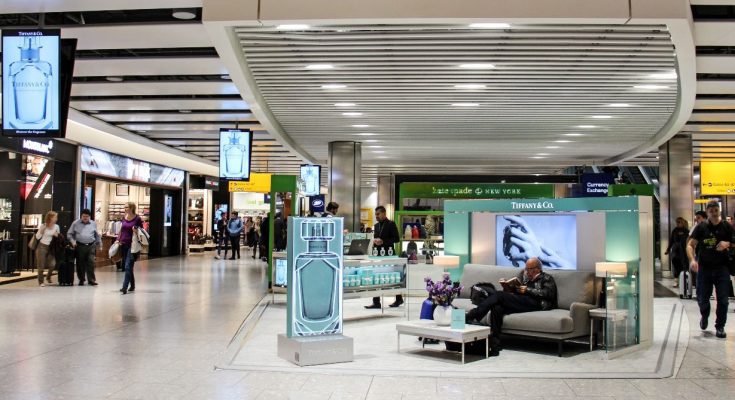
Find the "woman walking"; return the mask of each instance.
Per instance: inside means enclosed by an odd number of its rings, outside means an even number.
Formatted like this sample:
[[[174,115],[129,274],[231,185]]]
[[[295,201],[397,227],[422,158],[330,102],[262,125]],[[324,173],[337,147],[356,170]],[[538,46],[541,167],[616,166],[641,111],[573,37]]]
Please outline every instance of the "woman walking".
[[[38,271],[38,282],[41,287],[45,287],[44,280],[44,269],[47,269],[46,283],[52,284],[51,276],[55,266],[55,255],[51,250],[51,243],[53,238],[60,235],[60,227],[56,224],[58,217],[55,211],[50,211],[45,214],[44,224],[40,225],[35,235],[35,237],[38,242],[35,253]]]
[[[689,236],[689,228],[688,223],[683,217],[678,217],[676,220],[676,227],[672,230],[668,247],[664,254],[668,255],[671,254],[671,267],[674,280],[673,287],[678,287],[679,277],[681,272],[688,268],[688,259],[686,253],[687,240]]]
[[[131,248],[134,235],[138,235],[138,229],[142,229],[143,224],[141,217],[136,214],[136,205],[131,202],[127,202],[124,209],[125,213],[123,218],[120,232],[116,241],[120,244],[122,257],[122,262],[125,272],[123,285],[120,291],[123,295],[130,291],[135,291],[134,265],[135,261],[135,255],[131,253]]]

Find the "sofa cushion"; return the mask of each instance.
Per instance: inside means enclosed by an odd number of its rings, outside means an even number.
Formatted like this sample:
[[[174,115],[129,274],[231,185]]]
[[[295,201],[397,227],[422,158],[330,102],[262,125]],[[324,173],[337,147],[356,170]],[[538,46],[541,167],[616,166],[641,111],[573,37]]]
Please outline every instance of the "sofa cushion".
[[[590,304],[594,304],[594,272],[586,271],[577,271],[555,270],[546,269],[545,271],[554,277],[557,287],[557,292],[558,308],[569,310],[573,302],[578,302]]]
[[[559,309],[544,311],[538,311],[506,315],[503,321],[503,329],[534,332],[557,333],[567,333],[573,331],[574,327],[574,322],[570,315],[569,310]]]

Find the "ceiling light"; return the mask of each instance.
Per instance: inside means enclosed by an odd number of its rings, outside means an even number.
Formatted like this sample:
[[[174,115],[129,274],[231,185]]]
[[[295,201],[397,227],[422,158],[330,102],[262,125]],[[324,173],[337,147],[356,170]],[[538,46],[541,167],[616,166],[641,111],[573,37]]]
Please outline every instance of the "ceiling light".
[[[561,147],[559,146],[547,146],[544,148],[549,149],[558,149]]]
[[[225,80],[231,80],[231,76],[228,74],[222,74],[224,75],[220,75],[220,79]]]
[[[196,10],[194,9],[173,9],[172,16],[177,19],[184,20],[190,20],[196,18]]]
[[[365,128],[370,127],[370,125],[364,124],[354,124],[356,125],[351,125],[352,127],[357,128]]]
[[[380,159],[386,159],[389,157],[383,156],[380,156],[376,158]]]
[[[564,136],[576,137],[580,136],[584,136],[584,134],[580,133],[566,133],[568,134],[564,134]]]
[[[666,73],[660,73],[652,74],[651,73],[650,78],[657,79],[676,79],[678,76],[676,72],[675,71],[671,71]]]
[[[533,156],[529,158],[534,159],[543,159],[547,157],[539,156]]]
[[[366,146],[369,148],[384,148],[384,146],[378,145],[374,145],[370,146]]]
[[[571,143],[574,141],[566,140],[557,140],[552,142],[556,143]]]
[[[372,152],[375,154],[382,154],[386,152],[381,150],[377,150]]]
[[[346,85],[340,84],[325,84],[321,86],[324,89],[342,89],[347,87]]]
[[[637,85],[633,87],[636,89],[653,90],[662,89],[666,89],[670,88],[668,86],[660,85]]]
[[[551,154],[547,153],[539,153],[536,155],[541,156],[548,156]]]
[[[465,69],[474,69],[478,70],[483,69],[494,69],[495,65],[494,64],[486,63],[467,63],[465,64],[460,64],[459,67]]]
[[[374,139],[368,139],[370,140],[365,140],[366,143],[375,143],[379,142],[378,140]]]
[[[578,125],[577,128],[588,129],[592,129],[597,127],[594,125]]]
[[[479,106],[479,103],[454,103],[450,105],[456,107],[475,107]]]
[[[147,130],[138,130],[138,133],[147,133]]]
[[[105,79],[110,82],[123,82],[124,78],[121,76],[109,76],[105,78]]]
[[[631,104],[623,103],[612,103],[614,104],[609,104],[610,107],[629,107],[630,105]]]
[[[504,23],[473,23],[469,25],[470,28],[487,29],[503,29],[510,28],[510,24]]]
[[[309,29],[309,25],[303,24],[281,24],[276,27],[277,30],[304,30]]]
[[[377,134],[375,133],[359,133],[354,135],[358,136],[377,136]]]
[[[341,114],[344,116],[361,116],[364,114],[360,112],[346,112]]]
[[[179,110],[179,113],[182,113],[187,114],[193,112],[190,110]]]
[[[334,105],[337,107],[354,107],[355,105],[355,103],[335,103]]]
[[[613,118],[612,116],[608,115],[596,115],[591,117],[591,118],[598,119],[609,119]]]
[[[333,65],[329,64],[309,64],[311,65],[308,65],[304,68],[311,70],[324,70],[333,69],[334,67]]]
[[[458,84],[454,86],[454,87],[458,89],[482,89],[486,88],[486,85],[482,84]]]
[[[85,112],[88,112],[86,113],[93,114],[97,114],[100,112],[96,110],[89,110]]]

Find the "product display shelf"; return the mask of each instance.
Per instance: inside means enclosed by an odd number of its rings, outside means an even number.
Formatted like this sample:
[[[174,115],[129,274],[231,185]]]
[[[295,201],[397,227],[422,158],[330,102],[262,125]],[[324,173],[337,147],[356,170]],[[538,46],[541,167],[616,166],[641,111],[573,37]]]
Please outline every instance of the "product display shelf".
[[[395,211],[395,220],[401,240],[398,249],[400,254],[408,250],[408,244],[412,241],[417,245],[418,255],[424,255],[430,251],[435,255],[444,255],[443,231],[444,221],[444,211]],[[407,239],[405,235],[405,228],[408,224],[412,226],[417,224],[417,219],[419,225],[424,228],[418,238]],[[426,232],[426,222],[429,217],[433,217],[434,225],[433,232]]]
[[[407,276],[407,260],[399,257],[370,257],[366,259],[345,259],[343,262],[343,299],[349,299],[367,297],[376,297],[386,295],[391,295],[404,294],[406,290]],[[391,283],[375,284],[363,284],[363,282],[368,281],[376,276],[380,277],[396,273],[400,274],[400,278]],[[359,275],[360,283],[353,286],[350,285],[350,279]]]

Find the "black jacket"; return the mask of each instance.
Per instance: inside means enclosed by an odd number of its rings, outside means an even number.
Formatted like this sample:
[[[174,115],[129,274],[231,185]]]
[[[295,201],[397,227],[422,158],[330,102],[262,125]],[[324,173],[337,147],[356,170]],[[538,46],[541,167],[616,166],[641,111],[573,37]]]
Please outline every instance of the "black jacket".
[[[529,280],[524,271],[520,271],[518,278],[523,284],[527,286],[527,290],[526,294],[539,300],[542,310],[549,310],[558,308],[557,289],[554,278],[550,275],[542,271],[537,279],[533,281]]]
[[[387,219],[383,221],[376,223],[374,227],[374,238],[380,238],[383,242],[383,246],[377,246],[378,249],[383,248],[387,249],[390,247],[394,247],[394,244],[400,240],[399,232],[395,223]]]

